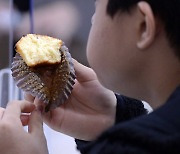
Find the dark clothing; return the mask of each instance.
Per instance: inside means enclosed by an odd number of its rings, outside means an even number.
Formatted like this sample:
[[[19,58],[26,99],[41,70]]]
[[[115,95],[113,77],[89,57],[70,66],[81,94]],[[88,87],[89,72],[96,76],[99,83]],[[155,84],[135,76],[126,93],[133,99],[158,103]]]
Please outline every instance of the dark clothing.
[[[111,128],[105,132],[96,140],[92,142],[87,142],[76,140],[77,147],[81,152],[83,154],[180,154],[180,87],[175,91],[164,105],[158,109],[147,115],[143,115],[132,119],[131,115],[137,116],[138,115],[146,112],[142,109],[142,105],[139,105],[137,101],[135,101],[137,108],[134,105],[132,100],[122,96],[117,96],[118,103],[117,107],[117,111],[116,124]],[[132,107],[130,107],[131,105],[132,102]],[[127,120],[126,122],[123,120]]]

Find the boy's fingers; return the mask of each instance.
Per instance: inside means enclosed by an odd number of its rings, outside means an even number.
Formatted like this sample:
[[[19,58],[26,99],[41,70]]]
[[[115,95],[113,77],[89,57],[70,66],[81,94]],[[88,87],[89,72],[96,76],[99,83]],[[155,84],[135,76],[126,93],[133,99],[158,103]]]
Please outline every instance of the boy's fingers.
[[[34,102],[35,98],[36,97],[34,97],[30,94],[29,93],[25,93],[24,95],[24,99],[32,103]]]
[[[40,100],[36,97],[34,100],[34,104],[38,107],[41,107],[39,106],[43,107],[46,105],[43,103],[44,102]],[[40,110],[39,108],[37,109]]]
[[[44,137],[43,127],[43,123],[42,116],[40,111],[36,109],[36,110],[33,111],[31,115],[29,120],[28,131],[29,133],[37,137],[37,136],[40,137]]]
[[[75,69],[76,77],[79,82],[84,82],[92,80],[97,79],[95,72],[90,68],[83,65],[74,59],[73,60],[74,67]]]
[[[12,118],[18,118],[20,119],[21,112],[23,112],[27,113],[31,112],[35,109],[35,105],[29,102],[25,101],[15,101],[8,103],[8,104],[4,112],[3,117],[4,120],[9,120],[10,116]]]
[[[34,103],[36,107],[41,108],[42,111],[45,107],[45,103],[44,105],[43,101],[39,100],[37,97],[33,97],[33,96],[27,93],[25,93],[24,96],[25,100],[30,101],[28,102]]]

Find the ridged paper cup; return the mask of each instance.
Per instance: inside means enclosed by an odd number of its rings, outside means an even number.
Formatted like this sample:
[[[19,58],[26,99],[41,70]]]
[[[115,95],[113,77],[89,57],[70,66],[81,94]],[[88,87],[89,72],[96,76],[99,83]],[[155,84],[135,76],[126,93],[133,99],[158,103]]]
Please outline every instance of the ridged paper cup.
[[[32,67],[34,68],[27,66],[27,65],[22,58],[19,53],[16,53],[16,56],[14,57],[11,70],[12,70],[12,75],[18,87],[24,91],[41,100],[45,103],[45,111],[47,112],[50,110],[54,109],[62,104],[67,100],[71,93],[73,88],[75,77],[74,65],[73,65],[71,56],[67,47],[63,44],[60,49],[61,57],[61,61],[59,64],[46,66]]]

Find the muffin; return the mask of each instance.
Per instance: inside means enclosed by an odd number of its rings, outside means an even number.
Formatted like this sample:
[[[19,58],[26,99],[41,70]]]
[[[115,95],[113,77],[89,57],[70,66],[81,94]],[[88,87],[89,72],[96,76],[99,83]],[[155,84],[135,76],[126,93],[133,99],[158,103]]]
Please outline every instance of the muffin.
[[[72,59],[67,47],[65,45],[62,40],[48,36],[32,34],[28,34],[22,37],[15,45],[16,54],[13,60],[12,66],[11,71],[12,69],[12,75],[18,87],[24,91],[31,94],[32,96],[36,97],[44,102],[45,106],[45,111],[47,112],[54,109],[62,104],[67,100],[71,93],[73,88],[75,77],[75,73],[73,64]]]

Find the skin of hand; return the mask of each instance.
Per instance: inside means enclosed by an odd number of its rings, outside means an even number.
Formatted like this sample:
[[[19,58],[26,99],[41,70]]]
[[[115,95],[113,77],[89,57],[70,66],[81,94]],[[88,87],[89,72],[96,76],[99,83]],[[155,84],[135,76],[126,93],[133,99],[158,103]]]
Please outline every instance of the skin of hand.
[[[99,82],[94,71],[90,68],[83,65],[74,60],[74,64],[76,75],[76,82],[73,88],[74,88],[70,97],[64,104],[57,108],[47,113],[43,113],[43,119],[45,123],[55,130],[76,138],[88,141],[95,139],[97,137],[104,131],[113,125],[115,121],[116,105],[116,98],[113,92],[103,87]],[[25,94],[25,99],[32,102],[35,100],[30,94]],[[41,104],[40,100],[38,103]]]
[[[36,109],[35,110],[35,105],[29,102],[25,101],[15,101],[8,103],[7,109],[0,108],[0,149],[1,153],[6,154],[14,154],[12,153],[21,154],[48,154],[48,152],[46,140],[43,131],[43,124],[41,112]],[[28,120],[28,132],[24,130],[23,125],[25,125]],[[27,114],[22,116],[22,112]]]

